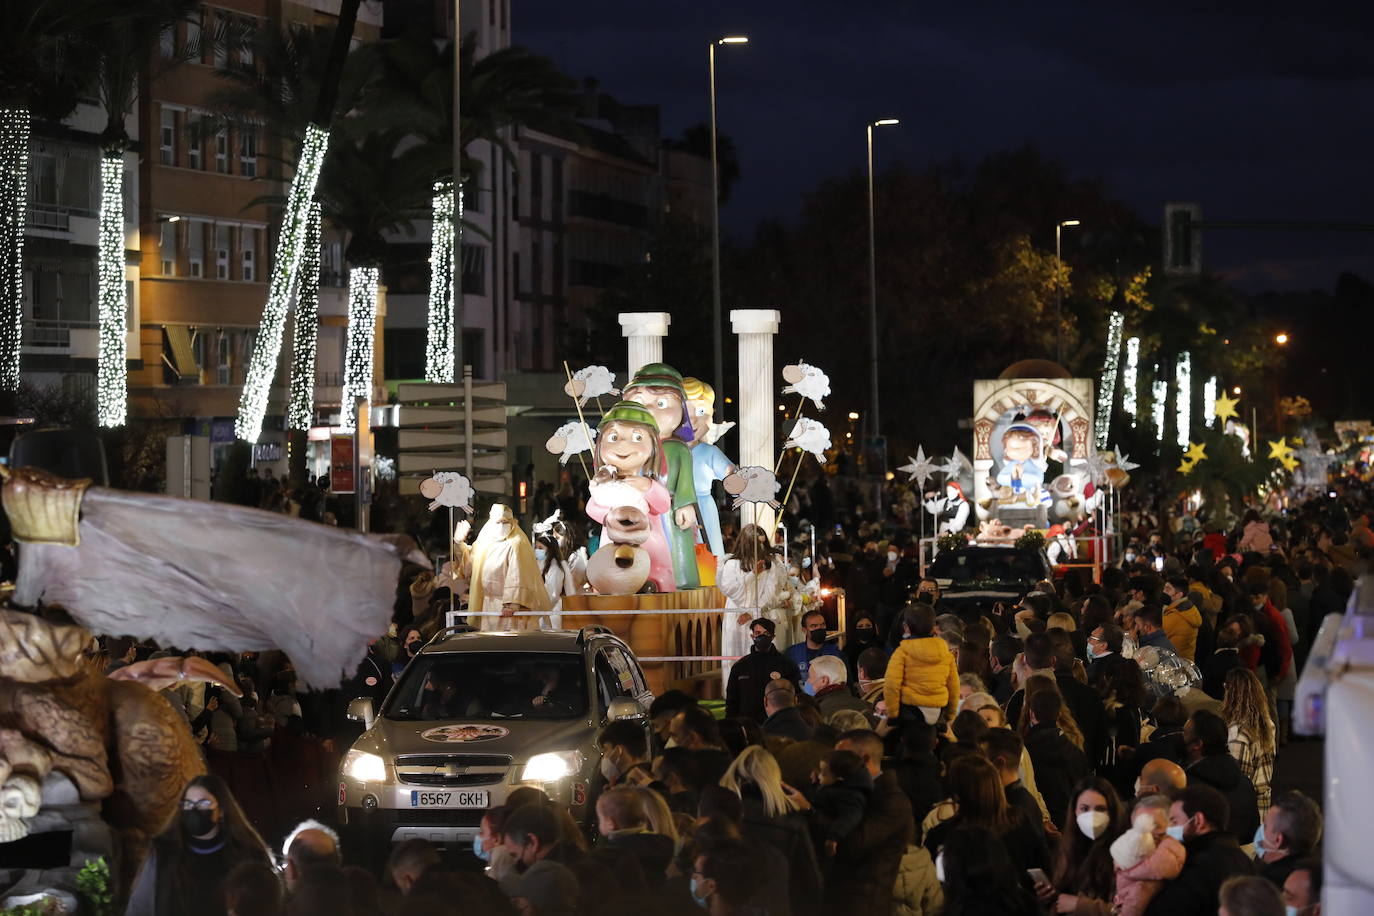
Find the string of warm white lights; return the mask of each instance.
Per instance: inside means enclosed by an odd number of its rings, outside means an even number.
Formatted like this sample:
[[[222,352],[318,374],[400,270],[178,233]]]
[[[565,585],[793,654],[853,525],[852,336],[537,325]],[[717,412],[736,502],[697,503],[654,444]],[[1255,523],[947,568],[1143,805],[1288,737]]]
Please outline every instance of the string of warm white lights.
[[[340,426],[350,431],[354,426],[353,406],[355,399],[362,398],[370,401],[372,388],[375,328],[376,324],[379,268],[375,267],[351,267],[349,277],[349,303],[344,382],[341,405]]]
[[[436,181],[433,186],[432,212],[431,271],[426,359],[426,380],[435,383],[451,383],[455,382],[454,365],[454,240],[453,215],[455,198],[453,181],[447,178]]]
[[[1095,421],[1095,441],[1097,449],[1105,449],[1108,443],[1109,429],[1116,387],[1125,313],[1114,311],[1110,314],[1107,341],[1107,347],[1099,389]]]
[[[1191,355],[1187,350],[1178,355],[1176,363],[1176,392],[1175,396],[1177,428],[1177,444],[1182,448],[1187,448],[1190,442],[1192,385],[1191,370]]]
[[[1204,419],[1206,427],[1211,428],[1215,425],[1216,417],[1215,404],[1218,388],[1218,381],[1216,376],[1211,376],[1204,385],[1203,399]]]
[[[20,378],[20,353],[23,319],[23,292],[22,269],[28,182],[28,151],[30,131],[30,114],[24,109],[0,109],[0,311],[0,390],[12,391],[18,389]]]
[[[99,344],[97,367],[97,421],[101,427],[117,427],[125,424],[127,412],[127,300],[125,276],[123,197],[124,164],[122,151],[104,153],[101,160],[101,200],[98,229],[98,276]]]
[[[320,274],[321,227],[321,209],[318,202],[313,202],[309,211],[305,240],[297,276],[287,420],[289,429],[308,430],[313,422],[315,368],[319,322],[318,302]]]
[[[308,126],[290,187],[280,235],[269,281],[268,295],[245,381],[234,434],[244,441],[256,442],[261,432],[271,387],[279,360],[287,310],[305,242],[308,214],[328,142],[328,131],[313,124]]]
[[[1164,438],[1166,410],[1168,395],[1168,381],[1160,377],[1160,366],[1154,365],[1154,379],[1151,390],[1152,396],[1152,418],[1156,433],[1157,441],[1162,442]]]
[[[1132,429],[1138,426],[1138,372],[1140,349],[1140,338],[1132,337],[1126,341],[1126,363],[1122,378],[1123,390],[1123,411],[1130,419]]]

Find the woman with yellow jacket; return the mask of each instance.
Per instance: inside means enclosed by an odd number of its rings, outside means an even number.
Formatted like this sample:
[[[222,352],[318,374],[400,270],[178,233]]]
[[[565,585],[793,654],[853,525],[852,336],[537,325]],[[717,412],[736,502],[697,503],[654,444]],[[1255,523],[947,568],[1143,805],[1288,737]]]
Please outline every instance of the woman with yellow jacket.
[[[921,715],[928,724],[936,724],[943,711],[948,719],[953,716],[959,697],[959,687],[956,661],[945,640],[933,634],[935,618],[934,610],[928,604],[916,603],[905,608],[902,616],[903,638],[889,660],[884,682],[884,697],[890,722]]]

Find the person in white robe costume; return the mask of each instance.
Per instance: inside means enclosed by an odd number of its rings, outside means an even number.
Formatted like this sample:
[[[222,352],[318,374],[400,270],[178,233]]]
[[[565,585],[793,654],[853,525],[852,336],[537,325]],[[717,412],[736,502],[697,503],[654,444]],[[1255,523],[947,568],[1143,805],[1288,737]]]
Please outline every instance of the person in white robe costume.
[[[498,504],[492,506],[487,523],[483,527],[472,548],[472,557],[469,610],[474,612],[499,613],[501,617],[478,617],[478,627],[481,631],[528,629],[536,628],[536,618],[514,616],[517,612],[533,611],[547,615],[552,607],[530,541],[516,523],[509,506]]]

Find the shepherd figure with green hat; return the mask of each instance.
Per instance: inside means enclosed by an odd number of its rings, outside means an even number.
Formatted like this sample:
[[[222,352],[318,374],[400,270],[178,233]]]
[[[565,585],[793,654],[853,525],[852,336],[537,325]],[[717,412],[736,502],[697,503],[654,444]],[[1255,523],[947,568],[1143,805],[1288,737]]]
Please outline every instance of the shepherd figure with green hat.
[[[648,577],[657,592],[675,591],[675,576],[661,517],[670,511],[669,493],[658,478],[659,454],[658,427],[652,413],[636,402],[620,401],[604,414],[598,425],[598,436],[593,452],[597,472],[589,486],[589,499],[585,509],[589,517],[604,526],[608,515],[614,510],[630,506],[648,519],[648,538],[642,545],[650,561]]]
[[[669,547],[678,590],[699,588],[695,550],[698,519],[691,452],[688,445],[694,437],[682,376],[678,371],[663,363],[650,363],[641,367],[625,387],[623,397],[647,408],[657,421],[660,446],[658,476],[671,496],[671,516],[665,516],[662,521]]]

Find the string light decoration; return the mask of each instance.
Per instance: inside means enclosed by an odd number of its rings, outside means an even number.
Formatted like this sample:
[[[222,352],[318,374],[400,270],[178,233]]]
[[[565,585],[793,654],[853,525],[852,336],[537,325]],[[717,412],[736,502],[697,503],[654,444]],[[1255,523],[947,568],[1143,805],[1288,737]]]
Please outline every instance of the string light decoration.
[[[321,230],[321,209],[318,202],[313,202],[309,211],[304,245],[297,277],[287,420],[289,429],[307,430],[312,426],[314,415],[314,382],[319,322],[318,305],[320,270]]]
[[[1160,377],[1160,366],[1154,365],[1154,379],[1151,390],[1152,396],[1152,418],[1156,433],[1157,441],[1162,443],[1164,439],[1165,417],[1168,395],[1168,381]]]
[[[1177,427],[1177,442],[1180,447],[1187,447],[1190,441],[1192,385],[1191,368],[1191,354],[1187,351],[1183,351],[1177,356],[1175,376],[1175,403]]]
[[[1125,313],[1114,311],[1110,314],[1107,342],[1107,347],[1099,389],[1095,421],[1095,440],[1097,449],[1106,449],[1108,442],[1109,428],[1114,402]]]
[[[1137,391],[1140,348],[1140,338],[1132,337],[1126,341],[1126,363],[1122,378],[1123,388],[1123,411],[1130,417],[1131,427],[1136,429],[1139,418],[1138,413],[1138,396]]]
[[[1214,427],[1216,419],[1215,401],[1217,396],[1218,381],[1216,376],[1211,376],[1204,385],[1203,400],[1205,426],[1209,428]]]
[[[122,151],[104,153],[101,160],[101,199],[98,228],[98,277],[99,345],[97,365],[97,422],[107,428],[125,425],[127,413],[127,300],[125,276],[123,197],[124,164]]]
[[[279,361],[286,316],[303,251],[310,207],[328,143],[328,131],[313,124],[307,127],[301,151],[291,183],[270,277],[268,295],[245,381],[235,426],[235,436],[254,444],[260,435],[272,384]]]
[[[379,268],[375,267],[351,267],[349,275],[349,303],[344,384],[342,392],[340,426],[348,431],[354,428],[353,404],[356,398],[370,399],[372,391],[375,329],[376,324]]]
[[[454,185],[451,179],[442,179],[434,182],[432,203],[431,278],[429,301],[426,361],[426,380],[435,383],[453,383],[455,379],[454,358],[454,232],[453,221],[455,201]]]
[[[23,290],[22,269],[27,203],[30,114],[24,109],[0,109],[0,309],[3,313],[0,317],[0,390],[12,391],[18,388],[20,380],[20,353],[23,319]]]

